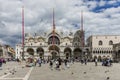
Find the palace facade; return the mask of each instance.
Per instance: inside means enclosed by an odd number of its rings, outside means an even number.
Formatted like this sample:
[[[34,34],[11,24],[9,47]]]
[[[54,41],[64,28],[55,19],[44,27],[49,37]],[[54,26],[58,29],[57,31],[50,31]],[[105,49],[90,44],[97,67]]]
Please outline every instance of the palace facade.
[[[115,59],[115,55],[114,57],[115,53],[114,50],[113,45],[119,43],[120,41],[120,35],[94,35],[90,36],[87,40],[87,44],[90,48],[90,51],[92,55],[92,58],[98,58],[98,60],[102,60],[104,58],[108,58]]]

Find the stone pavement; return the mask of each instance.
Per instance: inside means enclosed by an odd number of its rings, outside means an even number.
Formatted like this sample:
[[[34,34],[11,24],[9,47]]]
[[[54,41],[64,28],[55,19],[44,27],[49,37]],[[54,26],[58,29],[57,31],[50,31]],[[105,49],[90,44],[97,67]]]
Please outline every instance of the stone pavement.
[[[25,67],[21,67],[25,64],[19,64],[14,62],[10,62],[5,65],[4,66],[3,70],[0,70],[0,80],[120,80],[120,63],[114,63],[112,67],[107,67],[101,66],[101,64],[100,62],[98,66],[93,65],[95,64],[93,63],[88,63],[87,65],[83,65],[79,63],[72,64],[68,64],[70,65],[70,68],[65,68],[65,66],[63,66],[63,67],[60,71],[58,70],[54,70],[56,69],[51,70],[49,67],[49,64],[44,64],[40,67],[36,66],[37,67],[29,67],[31,68]],[[4,73],[6,72],[7,74]],[[10,72],[11,71],[13,72]]]

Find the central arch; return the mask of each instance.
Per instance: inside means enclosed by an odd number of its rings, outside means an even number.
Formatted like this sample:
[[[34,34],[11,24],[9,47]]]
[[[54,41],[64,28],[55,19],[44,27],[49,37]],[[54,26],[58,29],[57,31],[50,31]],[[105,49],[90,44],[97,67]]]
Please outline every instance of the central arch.
[[[53,44],[55,44],[60,45],[60,41],[59,37],[55,36],[53,36],[53,35],[49,37],[48,41],[48,45]]]
[[[51,56],[52,59],[56,59],[56,58],[60,57],[59,50],[60,52],[60,48],[59,47],[55,45],[51,45],[50,47],[49,45],[49,49]]]
[[[44,58],[44,51],[42,47],[38,47],[36,51],[40,58]]]
[[[79,59],[82,58],[82,50],[79,48],[75,48],[73,52],[75,54],[73,55],[75,59]]]
[[[28,48],[27,50],[28,54],[34,56],[34,50],[32,48]]]
[[[70,59],[72,55],[72,51],[71,48],[68,47],[64,49],[64,52],[66,59]]]

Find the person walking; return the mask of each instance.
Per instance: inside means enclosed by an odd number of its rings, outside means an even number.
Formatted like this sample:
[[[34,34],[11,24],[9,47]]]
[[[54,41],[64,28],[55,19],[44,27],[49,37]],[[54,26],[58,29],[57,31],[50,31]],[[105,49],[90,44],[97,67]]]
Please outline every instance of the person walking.
[[[48,65],[50,65],[50,69],[53,70],[52,67],[53,69],[53,62],[54,61],[50,60],[50,64]]]
[[[1,57],[0,59],[0,70],[2,70],[2,65],[3,61]]]
[[[97,62],[98,62],[97,58],[95,58],[95,66],[97,66]]]
[[[41,65],[42,61],[40,57],[38,60],[39,67],[41,67]]]

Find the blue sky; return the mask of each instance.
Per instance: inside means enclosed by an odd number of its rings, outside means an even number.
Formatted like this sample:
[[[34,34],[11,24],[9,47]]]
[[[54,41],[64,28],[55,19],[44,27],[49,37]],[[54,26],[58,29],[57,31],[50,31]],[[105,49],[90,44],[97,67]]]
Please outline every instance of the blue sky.
[[[32,33],[30,34],[36,33],[40,35],[44,33],[45,32],[49,32],[51,31],[52,23],[52,10],[54,7],[55,11],[55,16],[56,30],[59,32],[63,32],[66,36],[70,31],[74,32],[79,29],[80,29],[80,14],[82,10],[83,12],[84,22],[84,26],[85,34],[86,38],[91,35],[120,35],[120,0],[0,0],[0,28],[1,26],[0,33],[0,43],[3,44],[8,44],[14,47],[15,45],[21,41],[21,8],[24,4],[25,10],[25,32],[28,33]]]

